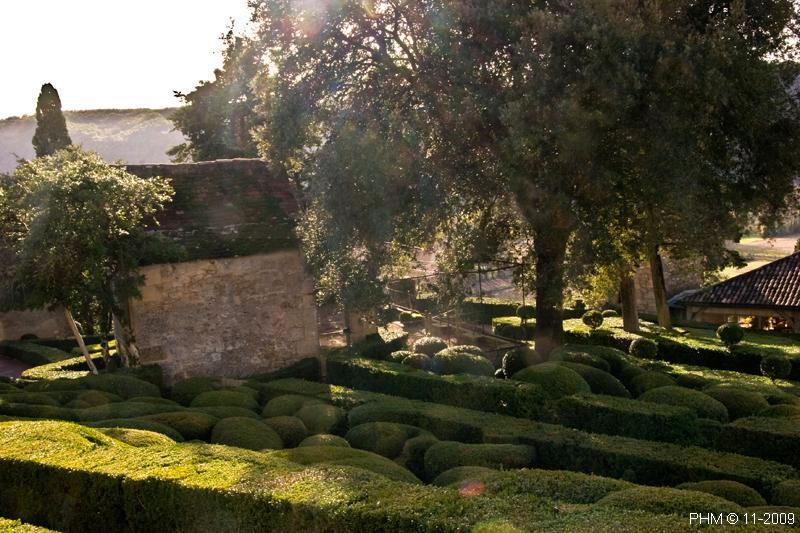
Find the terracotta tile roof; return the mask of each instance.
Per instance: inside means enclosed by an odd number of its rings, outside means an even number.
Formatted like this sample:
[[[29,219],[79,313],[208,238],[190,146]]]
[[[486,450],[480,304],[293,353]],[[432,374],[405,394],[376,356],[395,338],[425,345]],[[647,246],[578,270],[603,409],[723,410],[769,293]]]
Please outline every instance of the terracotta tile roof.
[[[685,303],[698,305],[715,306],[770,307],[800,309],[800,252],[799,252],[712,286],[696,293],[684,299]]]

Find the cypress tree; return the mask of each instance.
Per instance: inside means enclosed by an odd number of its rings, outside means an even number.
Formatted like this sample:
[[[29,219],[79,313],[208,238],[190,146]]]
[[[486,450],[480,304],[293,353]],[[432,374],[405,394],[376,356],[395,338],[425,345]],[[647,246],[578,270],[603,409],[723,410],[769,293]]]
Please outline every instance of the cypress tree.
[[[53,153],[72,144],[61,108],[61,101],[57,91],[52,84],[48,83],[42,86],[37,102],[36,114],[37,126],[32,141],[37,157],[42,157]]]

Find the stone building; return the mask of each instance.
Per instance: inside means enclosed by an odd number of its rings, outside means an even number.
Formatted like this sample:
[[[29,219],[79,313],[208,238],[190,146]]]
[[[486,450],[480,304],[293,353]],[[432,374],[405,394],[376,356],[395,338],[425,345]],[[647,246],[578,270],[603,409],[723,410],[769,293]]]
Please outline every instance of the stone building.
[[[174,201],[157,217],[164,246],[152,251],[141,269],[144,279],[140,298],[129,303],[132,327],[142,364],[160,364],[168,381],[193,376],[241,377],[279,369],[301,359],[318,355],[319,341],[313,279],[307,274],[294,231],[293,216],[298,208],[289,182],[272,176],[263,161],[240,159],[187,164],[127,166],[128,171],[141,177],[161,176],[170,179],[175,190]]]

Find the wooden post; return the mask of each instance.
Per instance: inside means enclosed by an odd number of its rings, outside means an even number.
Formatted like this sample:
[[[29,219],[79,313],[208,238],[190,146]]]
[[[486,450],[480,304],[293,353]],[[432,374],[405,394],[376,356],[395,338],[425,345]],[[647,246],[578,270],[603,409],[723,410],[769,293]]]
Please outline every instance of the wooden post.
[[[65,316],[72,332],[86,360],[87,365],[92,373],[96,375],[98,371],[90,356],[80,332],[69,309],[65,307],[64,310]]]

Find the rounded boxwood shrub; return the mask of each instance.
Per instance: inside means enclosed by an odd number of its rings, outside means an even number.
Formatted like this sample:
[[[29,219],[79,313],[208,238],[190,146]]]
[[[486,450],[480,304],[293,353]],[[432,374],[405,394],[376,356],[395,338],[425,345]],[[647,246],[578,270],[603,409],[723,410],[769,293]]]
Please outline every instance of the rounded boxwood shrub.
[[[582,322],[586,325],[593,330],[598,328],[602,325],[604,320],[601,312],[596,310],[589,310],[583,314],[582,318]]]
[[[447,342],[440,338],[431,336],[423,337],[414,342],[412,350],[417,353],[422,353],[431,357],[432,357],[438,352],[442,351],[448,347]]]
[[[280,437],[285,447],[296,447],[308,437],[308,431],[303,422],[299,418],[292,416],[280,416],[262,420],[265,424],[273,429]]]
[[[629,389],[635,398],[652,389],[668,386],[675,386],[675,381],[669,376],[661,372],[651,371],[646,371],[633,377],[629,382]]]
[[[557,363],[550,362],[531,366],[524,369],[514,374],[512,379],[539,385],[547,395],[554,399],[579,393],[590,393],[591,389],[588,383],[575,371]]]
[[[631,391],[631,383],[635,377],[645,373],[646,371],[640,367],[635,365],[627,364],[623,366],[617,375],[621,382],[623,382]]]
[[[674,514],[688,517],[690,513],[739,513],[743,511],[741,507],[734,503],[714,495],[701,492],[662,487],[646,487],[642,486],[610,493],[598,501],[596,505],[620,509],[638,510],[656,514]]]
[[[401,350],[390,353],[387,358],[388,361],[398,363],[402,363],[404,359],[408,357],[413,355],[417,355],[416,353],[411,351],[405,350]]]
[[[796,479],[792,479],[781,482],[773,488],[770,503],[773,505],[781,506],[800,507],[800,480]]]
[[[467,444],[459,442],[447,441],[434,444],[427,451],[424,459],[425,471],[427,479],[432,480],[447,470],[460,466],[481,466],[489,468],[503,469],[524,468],[533,465],[535,460],[535,451],[533,447],[524,445],[504,444]]]
[[[610,373],[610,366],[607,361],[599,357],[586,352],[572,351],[568,351],[561,347],[550,353],[550,360],[555,362],[560,361],[577,363],[593,367],[604,372]]]
[[[155,404],[131,400],[129,401],[117,402],[90,407],[82,409],[76,409],[75,413],[78,419],[84,421],[93,421],[122,418],[136,418],[148,415],[171,412],[177,411],[174,406]]]
[[[345,426],[347,417],[345,412],[340,408],[324,403],[310,403],[305,405],[293,415],[302,421],[308,430],[310,434],[318,434],[322,433],[331,434],[335,434],[341,431]]]
[[[364,450],[333,446],[325,446],[311,447],[305,446],[276,453],[277,456],[302,465],[315,465],[348,466],[370,471],[391,480],[417,484],[421,483],[411,472],[387,458]]]
[[[765,398],[760,394],[753,392],[728,388],[709,387],[703,392],[715,399],[724,405],[728,409],[729,420],[735,420],[740,418],[754,415],[768,408],[769,404]]]
[[[307,437],[298,444],[298,447],[311,447],[326,446],[350,448],[350,445],[348,441],[342,437],[336,435],[326,434],[319,434]]]
[[[523,324],[528,320],[532,319],[536,317],[536,308],[531,305],[519,305],[516,310],[516,316],[520,318]]]
[[[225,418],[240,417],[258,419],[262,418],[258,414],[251,410],[243,407],[227,406],[211,406],[207,407],[195,407],[189,408],[193,411],[202,412],[221,419]]]
[[[603,310],[601,314],[605,318],[619,317],[620,316],[618,312],[616,310],[612,309],[605,309],[607,310]]]
[[[43,393],[19,392],[0,396],[0,402],[25,404],[40,405],[59,406],[59,402],[47,394]]]
[[[485,484],[488,480],[498,475],[498,470],[479,466],[462,466],[450,469],[439,474],[430,484],[443,487],[450,486],[461,486],[472,483],[481,483]]]
[[[779,379],[787,379],[791,373],[792,369],[792,363],[788,358],[778,355],[768,355],[763,357],[760,365],[760,369],[763,375],[770,378],[773,382]]]
[[[186,410],[148,415],[140,418],[147,420],[157,422],[168,426],[178,431],[185,440],[208,440],[212,430],[220,419],[201,412]]]
[[[658,347],[656,342],[650,339],[644,338],[636,338],[631,343],[629,347],[629,353],[633,356],[642,359],[652,359],[656,357],[658,352]]]
[[[395,462],[402,465],[413,473],[413,474],[421,479],[425,477],[424,462],[424,458],[427,451],[430,447],[439,442],[439,440],[431,434],[424,432],[418,436],[408,439],[405,443],[399,456],[395,458]]]
[[[144,430],[146,431],[160,433],[168,437],[175,442],[182,442],[184,439],[180,433],[171,427],[154,421],[139,419],[110,419],[87,424],[92,427],[103,428],[122,428]]]
[[[99,390],[117,395],[124,399],[129,399],[139,397],[162,397],[159,388],[155,385],[149,382],[125,375],[109,374],[88,375],[83,380],[90,389]]]
[[[800,419],[800,406],[796,405],[779,404],[770,406],[761,411],[757,415],[760,417],[765,417],[770,418],[774,417],[781,418],[781,417],[796,418]]]
[[[523,347],[516,348],[505,353],[502,359],[502,366],[501,366],[506,378],[509,378],[518,372],[536,363],[535,353],[529,346],[521,346]]]
[[[563,359],[564,354],[585,354],[591,356],[593,360],[592,366],[597,366],[602,370],[606,370],[618,377],[621,369],[633,363],[632,358],[624,352],[618,349],[606,346],[590,345],[566,344],[553,351],[554,357],[559,357]],[[607,369],[600,363],[595,362],[600,359],[604,360],[609,368]],[[579,360],[574,361],[589,364]]]
[[[640,396],[638,400],[649,402],[685,407],[692,409],[697,413],[698,417],[711,419],[723,422],[728,422],[728,413],[725,405],[704,393],[691,389],[684,388],[676,386],[665,386],[649,390]]]
[[[592,393],[629,398],[631,397],[629,392],[620,381],[609,373],[592,366],[565,361],[560,364],[578,373],[589,385]]]
[[[432,436],[430,433],[414,426],[387,422],[370,422],[353,427],[347,433],[345,437],[352,447],[369,451],[388,458],[394,459],[400,455],[407,440],[413,438],[421,436]]]
[[[495,369],[491,362],[486,358],[482,356],[464,352],[459,352],[452,349],[445,349],[435,354],[432,360],[432,368],[434,372],[443,375],[465,374],[490,377],[494,375]]]
[[[483,349],[478,346],[474,345],[457,345],[450,348],[451,349],[458,352],[469,353],[474,355],[483,356],[485,355]]]
[[[424,354],[420,353],[412,353],[406,357],[402,360],[402,364],[416,369],[423,370],[430,370],[432,365],[432,359],[428,356]]]
[[[238,407],[255,410],[259,407],[256,399],[251,395],[237,391],[227,390],[218,390],[216,391],[204,392],[195,397],[190,404],[191,407],[205,407],[228,406]]]
[[[701,390],[714,384],[714,381],[695,374],[679,374],[674,377],[676,385],[694,389]]]
[[[47,380],[45,379],[31,383],[25,386],[24,390],[28,392],[39,392],[62,391],[83,390],[88,389],[87,383],[80,379],[75,379],[60,378],[53,380]]]
[[[171,398],[182,405],[189,406],[194,398],[203,393],[212,391],[220,388],[219,380],[208,377],[192,377],[177,381],[172,387],[170,394]]]
[[[709,480],[705,481],[684,483],[677,486],[678,489],[697,491],[715,495],[744,507],[763,506],[767,505],[766,501],[757,491],[746,485],[735,481],[727,480]]]
[[[260,421],[249,418],[235,417],[220,420],[213,428],[211,435],[210,442],[254,450],[279,449],[284,448],[280,437],[276,431]]]
[[[49,405],[15,403],[11,403],[0,401],[0,415],[4,415],[15,418],[29,418],[73,421],[78,419],[77,410]]]
[[[103,434],[132,446],[137,447],[161,446],[168,445],[174,445],[175,441],[161,433],[138,429],[115,427],[109,428],[101,428],[99,429]]]
[[[300,395],[288,394],[276,397],[269,401],[265,406],[262,412],[263,418],[270,418],[278,416],[292,416],[305,405],[325,403],[320,400]]]
[[[134,401],[138,403],[149,403],[163,405],[167,405],[172,407],[176,410],[180,409],[181,406],[176,402],[172,400],[166,398],[160,397],[137,397]]]
[[[729,348],[731,348],[742,341],[745,333],[743,328],[738,325],[739,324],[729,322],[721,325],[717,328],[716,333],[717,337]]]
[[[75,398],[75,399],[66,404],[67,407],[77,408],[78,407],[84,408],[97,406],[115,402],[123,401],[119,396],[101,391],[93,390],[88,390],[79,393]],[[144,397],[140,399],[145,399]]]

